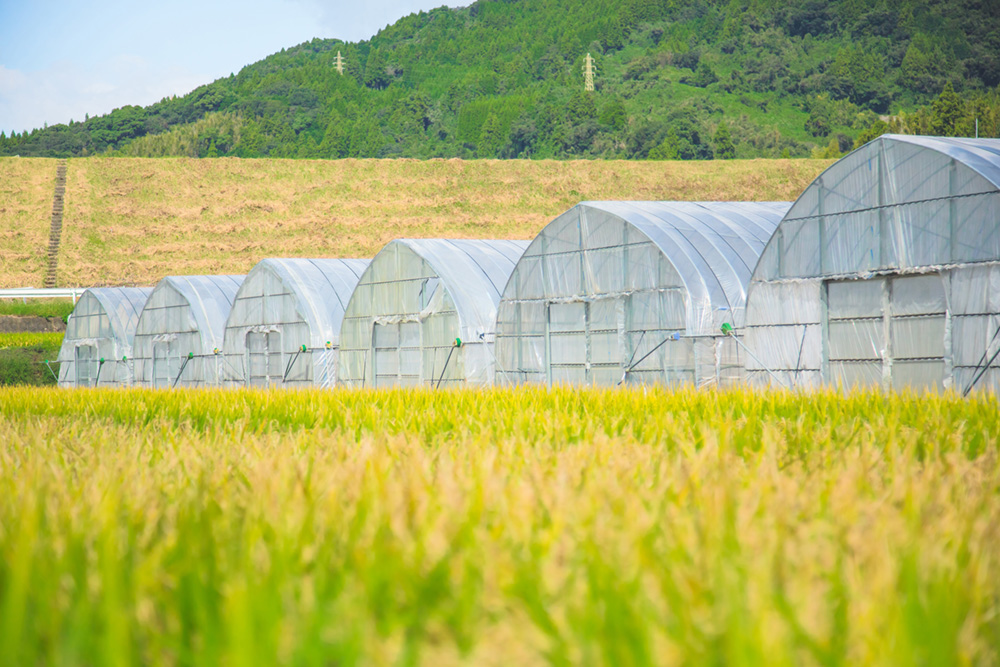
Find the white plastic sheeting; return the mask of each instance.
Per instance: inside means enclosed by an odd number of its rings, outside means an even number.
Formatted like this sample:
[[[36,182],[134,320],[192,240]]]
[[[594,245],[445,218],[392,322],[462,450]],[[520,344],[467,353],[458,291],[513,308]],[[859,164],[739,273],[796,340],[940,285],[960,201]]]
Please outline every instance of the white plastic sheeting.
[[[138,321],[133,345],[135,380],[136,385],[159,387],[217,386],[221,384],[223,334],[227,318],[244,275],[220,275],[216,276],[170,276],[161,280],[150,295]]]
[[[884,135],[841,159],[818,177],[793,204],[764,252],[752,278],[748,300],[745,343],[758,359],[747,358],[748,377],[756,383],[777,384],[770,370],[788,387],[814,387],[824,384],[960,391],[1000,387],[1000,374],[994,368],[1000,338],[1000,140]]]
[[[88,288],[80,298],[68,320],[65,334],[59,354],[59,387],[90,386],[128,386],[133,383],[132,354],[133,340],[140,313],[153,288],[113,288]]]
[[[493,344],[497,304],[506,281],[529,242],[521,241],[422,239],[392,241],[379,252],[361,278],[347,306],[341,329],[338,381],[351,386],[431,385],[492,384],[494,369]]]
[[[737,380],[743,371],[739,350],[733,338],[720,336],[721,324],[742,327],[747,285],[762,250],[791,204],[782,202],[583,202],[547,225],[526,250],[506,286],[499,308],[497,331],[498,382],[582,383],[609,385],[622,383],[726,383]]]
[[[227,384],[255,386],[332,386],[335,382],[341,323],[348,300],[370,260],[356,259],[265,259],[253,267],[240,287],[227,320],[223,344],[223,375]]]

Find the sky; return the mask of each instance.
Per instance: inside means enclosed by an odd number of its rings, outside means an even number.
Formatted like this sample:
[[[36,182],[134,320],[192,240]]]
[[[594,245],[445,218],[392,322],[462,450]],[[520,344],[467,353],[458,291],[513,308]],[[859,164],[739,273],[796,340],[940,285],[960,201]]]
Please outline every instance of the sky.
[[[355,41],[366,39],[404,15],[445,5],[458,6],[471,3],[432,0],[171,0],[167,2],[135,0],[0,0],[0,130],[8,134],[100,115],[129,104],[145,106],[172,95],[182,95],[281,50],[318,37]]]

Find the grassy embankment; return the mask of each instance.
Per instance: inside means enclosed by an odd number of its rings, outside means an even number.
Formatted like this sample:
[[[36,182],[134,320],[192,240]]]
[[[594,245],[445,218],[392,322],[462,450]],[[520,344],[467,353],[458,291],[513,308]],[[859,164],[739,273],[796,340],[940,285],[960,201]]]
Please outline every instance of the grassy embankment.
[[[4,664],[598,664],[997,664],[1000,641],[1000,425],[997,398],[866,394],[559,390],[483,391],[184,392],[0,389],[0,661]]]
[[[312,161],[289,160],[85,158],[69,160],[64,223],[57,281],[63,285],[152,284],[169,274],[243,273],[264,257],[290,256],[372,257],[386,242],[399,237],[531,238],[551,219],[582,200],[611,199],[664,200],[792,200],[830,161],[794,160],[721,161],[710,162],[373,160]],[[0,258],[0,287],[42,285],[56,160],[0,158],[0,239],[5,249]]]

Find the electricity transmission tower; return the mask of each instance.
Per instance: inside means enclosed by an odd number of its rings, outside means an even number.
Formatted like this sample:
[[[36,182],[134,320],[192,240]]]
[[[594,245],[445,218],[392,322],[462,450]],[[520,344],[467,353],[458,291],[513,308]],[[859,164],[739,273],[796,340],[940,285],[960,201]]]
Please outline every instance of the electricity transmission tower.
[[[587,53],[584,66],[583,65],[584,79],[584,87],[585,91],[594,91],[594,61],[589,52]]]
[[[342,77],[344,68],[344,62],[340,51],[338,50],[334,66],[335,68]]]

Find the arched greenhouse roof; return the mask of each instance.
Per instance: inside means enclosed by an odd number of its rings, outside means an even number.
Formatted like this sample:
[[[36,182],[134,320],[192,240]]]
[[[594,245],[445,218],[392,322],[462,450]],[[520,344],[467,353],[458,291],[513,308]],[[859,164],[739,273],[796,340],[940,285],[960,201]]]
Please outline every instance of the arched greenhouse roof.
[[[1000,189],[1000,140],[900,135],[889,134],[880,136],[837,161],[816,178],[795,201],[766,248],[754,274],[753,281],[854,275],[875,272],[919,270],[923,267],[1000,259],[1000,230],[996,195]]]
[[[250,271],[236,297],[236,302],[253,285],[256,274],[266,272],[273,274],[294,297],[297,309],[307,324],[314,338],[312,345],[321,346],[326,342],[337,340],[343,315],[351,295],[360,277],[371,261],[367,259],[315,259],[293,258],[269,258],[261,261]]]
[[[184,304],[165,298],[161,305],[157,297],[159,292],[171,291],[187,305],[194,320],[194,324],[200,335],[205,350],[222,347],[225,325],[234,300],[239,288],[246,276],[242,275],[198,275],[194,276],[167,276],[158,283],[149,298],[141,320],[146,320],[146,313],[155,302],[157,308],[165,308],[176,307]],[[141,334],[154,335],[161,332],[172,332],[179,323],[150,321],[144,324]]]
[[[544,247],[552,234],[560,234],[560,248],[575,249],[592,248],[625,243],[625,238],[603,239],[596,243],[590,236],[607,234],[598,230],[600,223],[588,223],[588,219],[611,216],[624,222],[654,244],[673,266],[689,295],[688,334],[715,333],[706,329],[713,326],[712,310],[730,310],[739,318],[745,303],[747,286],[759,256],[790,204],[786,202],[669,202],[585,201],[553,220],[539,235],[524,254],[525,259],[550,252]],[[576,237],[570,238],[561,228],[571,230]]]
[[[529,245],[529,241],[495,240],[429,239],[400,239],[390,242],[379,254],[386,252],[393,244],[403,245],[424,260],[439,277],[453,300],[461,325],[460,337],[471,340],[481,332],[490,331],[495,327],[496,308],[507,280],[521,255]],[[372,264],[378,261],[377,255]]]
[[[937,137],[887,134],[877,138],[874,142],[885,144],[893,142],[915,146],[935,151],[952,158],[965,165],[1000,189],[1000,140],[984,138]]]
[[[965,196],[995,191],[1000,187],[1000,140],[900,135],[887,134],[879,137],[845,156],[829,167],[805,189],[785,217],[790,220],[848,212],[857,212],[884,206],[935,200],[951,196]],[[826,197],[820,206],[820,191]],[[955,164],[957,174],[948,173]]]
[[[77,303],[77,309],[85,299],[94,298],[100,305],[107,317],[115,338],[118,342],[126,347],[131,347],[140,314],[154,288],[120,287],[110,287],[106,288],[88,288]]]

